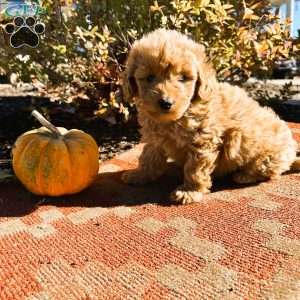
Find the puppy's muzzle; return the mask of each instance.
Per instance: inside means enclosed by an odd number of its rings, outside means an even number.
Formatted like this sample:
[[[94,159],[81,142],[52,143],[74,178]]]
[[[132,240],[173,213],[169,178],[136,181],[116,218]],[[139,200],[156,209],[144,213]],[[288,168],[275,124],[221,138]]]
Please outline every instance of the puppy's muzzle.
[[[160,108],[161,108],[166,111],[169,111],[171,108],[173,104],[173,102],[168,98],[162,98],[158,101]]]

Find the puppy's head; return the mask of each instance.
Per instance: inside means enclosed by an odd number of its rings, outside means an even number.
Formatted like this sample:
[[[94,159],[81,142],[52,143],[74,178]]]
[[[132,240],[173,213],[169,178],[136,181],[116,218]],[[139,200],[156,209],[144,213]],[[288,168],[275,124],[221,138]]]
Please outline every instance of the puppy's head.
[[[214,70],[208,62],[205,54],[204,47],[181,34],[175,31],[160,29],[147,35],[140,40],[135,42],[129,54],[125,71],[123,75],[123,90],[125,98],[129,100],[134,99],[139,110],[141,109],[155,120],[164,122],[175,121],[183,116],[194,101],[201,100],[207,101],[216,83],[215,74]]]

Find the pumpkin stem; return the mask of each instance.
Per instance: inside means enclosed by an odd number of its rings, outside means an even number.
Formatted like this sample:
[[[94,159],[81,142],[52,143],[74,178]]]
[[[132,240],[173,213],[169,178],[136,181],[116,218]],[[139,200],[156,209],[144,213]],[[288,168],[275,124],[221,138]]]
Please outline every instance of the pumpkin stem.
[[[59,131],[57,127],[56,127],[51,123],[40,113],[36,110],[33,110],[31,114],[33,116],[38,120],[41,124],[42,125],[48,129],[53,133],[59,137],[63,135],[59,132]]]

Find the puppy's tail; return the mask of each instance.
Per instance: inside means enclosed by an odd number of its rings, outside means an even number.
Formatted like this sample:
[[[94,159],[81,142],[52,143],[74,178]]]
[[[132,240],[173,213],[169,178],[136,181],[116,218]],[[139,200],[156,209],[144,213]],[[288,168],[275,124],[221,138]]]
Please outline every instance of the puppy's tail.
[[[290,170],[291,169],[293,171],[300,171],[300,157],[298,156],[291,166]]]
[[[292,164],[290,168],[291,171],[300,171],[300,145],[298,142],[298,145],[296,146],[298,146],[295,160]]]

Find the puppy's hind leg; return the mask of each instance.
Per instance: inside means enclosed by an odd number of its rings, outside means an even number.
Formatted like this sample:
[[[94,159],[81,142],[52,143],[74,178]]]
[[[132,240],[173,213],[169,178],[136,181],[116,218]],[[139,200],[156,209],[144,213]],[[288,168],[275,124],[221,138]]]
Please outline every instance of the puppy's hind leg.
[[[244,166],[242,170],[234,174],[233,175],[233,180],[237,183],[243,184],[247,184],[265,181],[269,179],[275,179],[279,178],[281,174],[288,170],[289,170],[290,162],[285,158],[288,156],[283,153],[279,153],[275,154],[270,153],[265,155],[260,156],[254,159],[245,166]]]
[[[266,180],[266,177],[265,177],[258,175],[253,175],[249,174],[246,170],[242,170],[244,171],[241,171],[234,173],[232,177],[233,181],[239,184],[249,184],[258,182]]]
[[[166,171],[167,165],[167,158],[163,149],[160,148],[151,144],[146,144],[141,155],[139,159],[139,165],[137,169],[128,171],[122,174],[122,179],[125,183],[132,184],[144,184],[155,180],[159,178]]]

